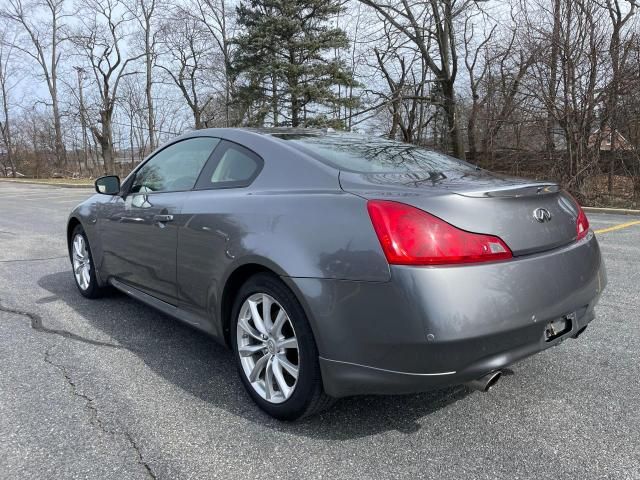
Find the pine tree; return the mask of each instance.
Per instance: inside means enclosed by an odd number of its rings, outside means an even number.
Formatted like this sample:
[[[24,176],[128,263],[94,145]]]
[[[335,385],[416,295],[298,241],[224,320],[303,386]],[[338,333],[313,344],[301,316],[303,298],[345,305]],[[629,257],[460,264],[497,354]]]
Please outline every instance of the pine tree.
[[[338,95],[338,86],[350,86],[354,81],[344,62],[336,58],[334,52],[348,47],[348,40],[344,31],[329,24],[344,9],[338,0],[249,0],[238,7],[238,22],[244,31],[238,38],[233,70],[240,84],[237,97],[246,113],[247,123],[256,126],[263,125],[268,116],[274,126],[282,125],[299,126],[319,125],[340,127],[341,122],[327,118],[335,111],[350,104],[348,97]]]

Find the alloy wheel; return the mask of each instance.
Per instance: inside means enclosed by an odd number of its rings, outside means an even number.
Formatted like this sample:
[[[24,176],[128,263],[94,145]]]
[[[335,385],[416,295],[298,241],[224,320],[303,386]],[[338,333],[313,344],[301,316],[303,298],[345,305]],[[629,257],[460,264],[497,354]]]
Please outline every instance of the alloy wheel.
[[[272,403],[281,403],[290,398],[296,386],[300,368],[300,361],[297,338],[291,321],[286,311],[273,297],[265,293],[255,293],[247,298],[240,309],[237,325],[236,340],[243,371],[252,387],[262,398]]]
[[[76,234],[73,240],[72,248],[73,248],[72,254],[74,275],[77,283],[81,290],[87,290],[90,285],[90,280],[91,268],[90,257],[85,238],[82,234]]]

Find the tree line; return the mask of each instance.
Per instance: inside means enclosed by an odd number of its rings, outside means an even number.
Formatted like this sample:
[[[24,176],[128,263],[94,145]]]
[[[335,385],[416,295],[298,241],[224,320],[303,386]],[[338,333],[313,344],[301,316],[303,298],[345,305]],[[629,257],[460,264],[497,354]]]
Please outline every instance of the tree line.
[[[213,127],[244,126],[328,127],[386,136],[407,142],[430,146],[483,166],[510,173],[558,179],[575,194],[610,203],[617,194],[635,203],[640,195],[640,46],[637,0],[120,0],[3,0],[0,6],[0,165],[4,174],[95,176],[104,173],[125,173],[161,143],[186,130]]]

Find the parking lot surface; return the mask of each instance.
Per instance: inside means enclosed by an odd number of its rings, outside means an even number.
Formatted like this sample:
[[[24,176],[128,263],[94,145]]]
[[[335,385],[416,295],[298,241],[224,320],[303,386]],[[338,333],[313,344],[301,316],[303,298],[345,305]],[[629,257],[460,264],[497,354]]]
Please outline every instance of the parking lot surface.
[[[610,282],[597,310],[597,318],[582,336],[514,365],[490,393],[469,392],[464,386],[411,396],[345,398],[324,414],[295,423],[281,423],[259,412],[240,386],[230,352],[208,337],[117,292],[101,300],[85,300],[76,290],[66,254],[65,225],[68,212],[92,191],[0,182],[0,478],[201,479],[375,478],[640,479],[640,224],[613,230],[609,228],[640,219],[595,213],[588,217],[600,240]]]

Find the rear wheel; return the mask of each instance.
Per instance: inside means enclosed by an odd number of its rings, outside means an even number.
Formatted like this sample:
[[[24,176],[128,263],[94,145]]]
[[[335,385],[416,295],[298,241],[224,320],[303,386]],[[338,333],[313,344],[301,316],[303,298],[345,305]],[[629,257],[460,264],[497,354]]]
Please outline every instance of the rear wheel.
[[[75,282],[81,294],[88,298],[96,298],[100,296],[104,293],[104,289],[98,285],[91,251],[87,237],[81,225],[77,225],[74,229],[72,234],[70,248],[70,254]]]
[[[257,274],[249,279],[241,288],[235,300],[232,312],[232,343],[241,379],[250,396],[267,413],[280,420],[293,420],[316,413],[328,407],[333,400],[323,392],[317,348],[305,313],[292,292],[276,276],[268,274]]]

